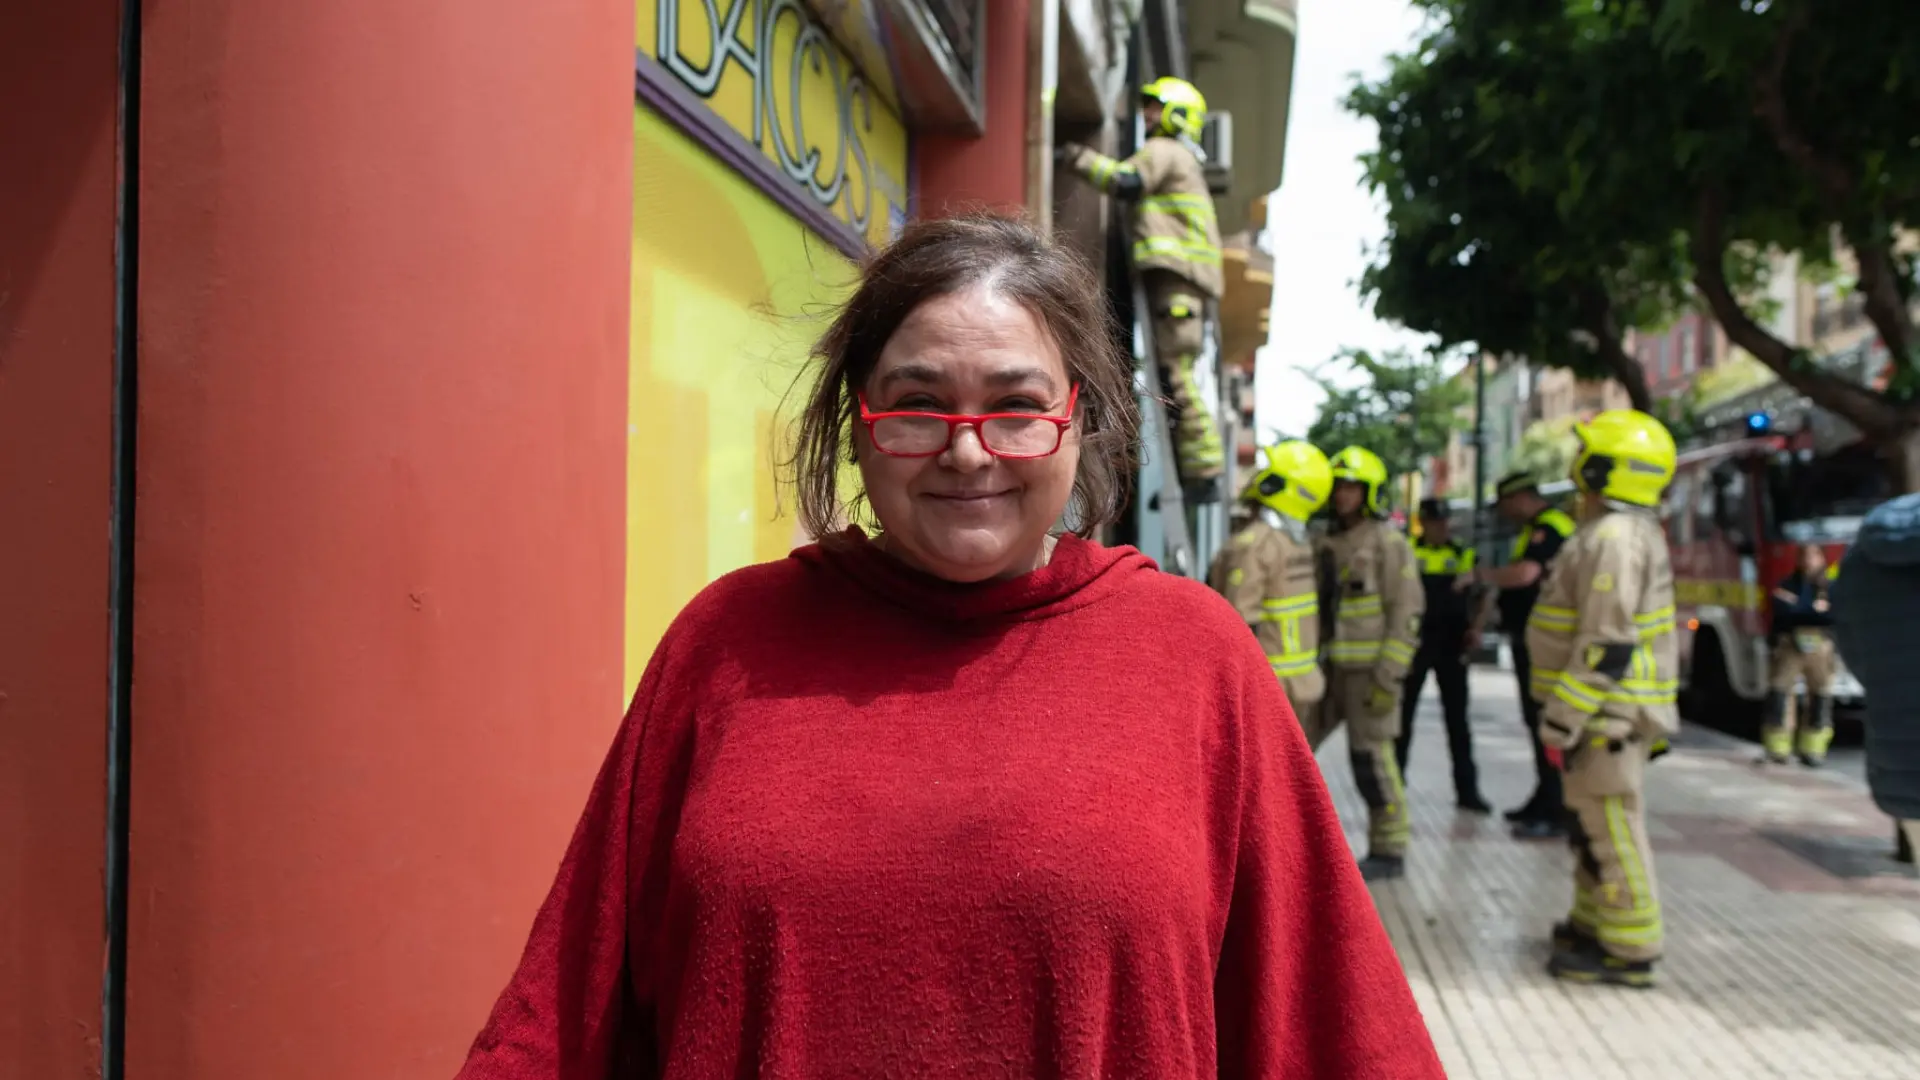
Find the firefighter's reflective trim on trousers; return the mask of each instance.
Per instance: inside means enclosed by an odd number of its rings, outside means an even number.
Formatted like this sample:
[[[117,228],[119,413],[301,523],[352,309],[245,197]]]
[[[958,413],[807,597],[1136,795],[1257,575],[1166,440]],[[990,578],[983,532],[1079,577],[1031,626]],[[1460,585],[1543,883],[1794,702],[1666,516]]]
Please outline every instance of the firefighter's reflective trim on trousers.
[[[1410,840],[1410,823],[1405,801],[1405,788],[1392,741],[1388,740],[1373,744],[1357,743],[1350,756],[1357,786],[1370,811],[1368,833],[1371,855],[1402,856]]]
[[[1219,266],[1222,262],[1221,250],[1208,243],[1173,237],[1144,237],[1135,242],[1132,252],[1137,263],[1153,258],[1168,257],[1183,259],[1196,264]]]
[[[1629,903],[1623,906],[1596,902],[1600,919],[1596,929],[1601,942],[1643,946],[1656,943],[1663,938],[1663,923],[1659,905],[1654,899],[1642,859],[1640,847],[1628,819],[1623,796],[1606,796],[1602,800],[1611,845],[1626,881]]]

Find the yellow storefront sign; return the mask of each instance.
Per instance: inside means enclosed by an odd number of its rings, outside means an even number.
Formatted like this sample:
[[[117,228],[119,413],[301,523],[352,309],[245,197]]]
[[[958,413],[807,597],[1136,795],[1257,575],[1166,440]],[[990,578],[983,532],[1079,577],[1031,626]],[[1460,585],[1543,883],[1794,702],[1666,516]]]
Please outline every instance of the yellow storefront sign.
[[[872,245],[884,245],[905,221],[908,205],[909,136],[896,110],[799,0],[638,0],[637,50],[698,97],[725,125],[757,148],[783,179]]]

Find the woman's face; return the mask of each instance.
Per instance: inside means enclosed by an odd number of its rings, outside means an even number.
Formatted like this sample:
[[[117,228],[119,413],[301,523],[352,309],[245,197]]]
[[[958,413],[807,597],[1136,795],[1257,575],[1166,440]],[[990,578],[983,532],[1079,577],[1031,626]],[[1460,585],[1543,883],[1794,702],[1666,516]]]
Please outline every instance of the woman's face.
[[[1807,545],[1802,548],[1800,563],[1800,568],[1806,576],[1817,576],[1824,573],[1827,564],[1824,549],[1816,545]]]
[[[1001,459],[987,452],[975,427],[957,427],[946,451],[930,457],[897,457],[877,451],[864,423],[856,426],[856,452],[869,502],[886,535],[889,551],[918,569],[955,582],[973,582],[1024,574],[1043,564],[1046,538],[1069,501],[1080,457],[1078,426],[1068,429],[1056,454],[1034,459]],[[975,415],[990,412],[1064,416],[1071,386],[1063,358],[1038,319],[1025,307],[981,287],[930,299],[911,312],[888,341],[863,390],[871,412],[909,411]]]

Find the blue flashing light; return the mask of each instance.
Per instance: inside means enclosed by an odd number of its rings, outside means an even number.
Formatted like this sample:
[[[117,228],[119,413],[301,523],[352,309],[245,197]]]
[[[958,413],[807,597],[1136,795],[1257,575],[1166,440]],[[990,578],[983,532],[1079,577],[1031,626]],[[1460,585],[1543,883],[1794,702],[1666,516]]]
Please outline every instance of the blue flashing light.
[[[1747,416],[1745,422],[1747,431],[1750,436],[1760,436],[1768,434],[1771,430],[1772,422],[1770,414],[1763,412],[1754,412]]]

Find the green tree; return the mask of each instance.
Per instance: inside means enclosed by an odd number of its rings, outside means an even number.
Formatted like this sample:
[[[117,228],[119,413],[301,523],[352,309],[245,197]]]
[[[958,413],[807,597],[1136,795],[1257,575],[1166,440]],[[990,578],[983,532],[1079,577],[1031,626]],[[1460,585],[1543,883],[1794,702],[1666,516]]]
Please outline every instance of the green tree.
[[[1471,397],[1468,387],[1448,374],[1446,359],[1437,355],[1418,356],[1398,349],[1377,356],[1365,350],[1347,349],[1312,374],[1327,396],[1305,438],[1330,456],[1353,444],[1373,451],[1385,462],[1391,478],[1397,479],[1421,470],[1429,458],[1444,451],[1453,433],[1466,427],[1460,413]],[[1362,376],[1359,380],[1336,378],[1331,371],[1344,371]]]
[[[1920,370],[1910,312],[1915,268],[1896,243],[1920,212],[1920,140],[1911,137],[1920,89],[1920,36],[1902,5],[1843,0],[1418,0],[1432,21],[1420,51],[1395,68],[1384,86],[1358,88],[1353,104],[1364,115],[1387,115],[1373,180],[1389,202],[1390,238],[1382,272],[1370,280],[1383,315],[1429,303],[1503,305],[1506,321],[1482,317],[1442,339],[1553,336],[1572,297],[1586,298],[1597,281],[1616,325],[1648,325],[1696,289],[1735,343],[1815,402],[1850,421],[1886,453],[1905,489],[1920,490]],[[1769,252],[1796,252],[1816,266],[1834,261],[1836,238],[1859,268],[1860,286],[1896,366],[1884,392],[1827,369],[1765,329],[1756,288]],[[1420,263],[1474,266],[1483,259],[1486,300]],[[1437,88],[1437,71],[1466,89]],[[1590,320],[1578,326],[1583,337],[1598,338]],[[1484,179],[1495,196],[1469,190]],[[1402,227],[1411,239],[1393,249]]]
[[[1386,203],[1387,235],[1360,283],[1379,316],[1438,337],[1443,347],[1471,346],[1502,355],[1523,355],[1537,365],[1569,368],[1582,378],[1615,379],[1638,408],[1652,407],[1643,370],[1624,349],[1625,330],[1664,321],[1681,301],[1686,269],[1674,245],[1628,248],[1609,236],[1570,237],[1554,193],[1527,186],[1508,171],[1513,157],[1531,137],[1528,112],[1503,101],[1504,88],[1536,82],[1542,56],[1475,33],[1474,22],[1437,17],[1434,30],[1411,55],[1397,57],[1384,80],[1356,85],[1347,99],[1348,109],[1374,122],[1379,132],[1378,148],[1362,157],[1368,184]],[[1437,15],[1449,5],[1431,4]]]
[[[1552,419],[1535,421],[1526,428],[1509,457],[1506,472],[1526,472],[1538,482],[1545,483],[1569,477],[1578,449],[1578,441],[1573,428],[1579,417],[1571,415]]]

